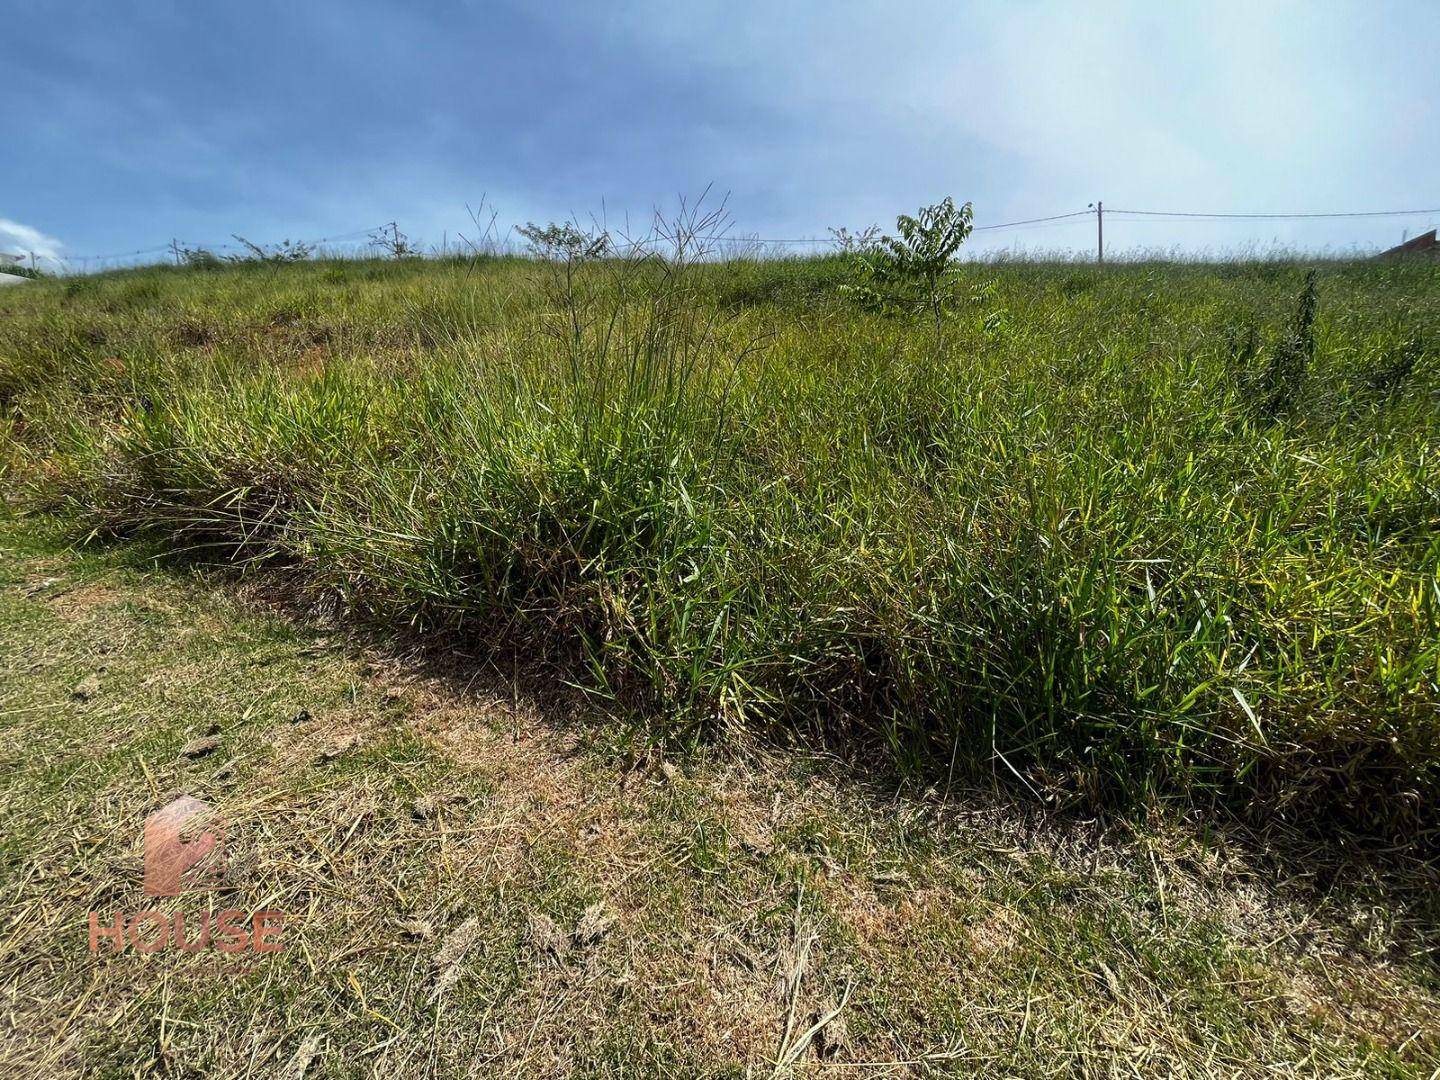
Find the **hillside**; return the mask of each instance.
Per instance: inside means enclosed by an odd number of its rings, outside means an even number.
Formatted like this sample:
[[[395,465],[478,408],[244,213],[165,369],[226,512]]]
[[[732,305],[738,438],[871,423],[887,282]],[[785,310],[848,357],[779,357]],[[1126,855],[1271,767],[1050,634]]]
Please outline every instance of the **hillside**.
[[[840,292],[841,260],[697,264],[607,259],[574,268],[517,261],[244,265],[205,272],[160,269],[49,283],[7,294],[0,331],[0,395],[17,498],[77,515],[99,535],[155,534],[200,558],[270,564],[312,594],[370,620],[523,643],[615,709],[644,715],[657,733],[686,742],[736,729],[795,733],[923,775],[996,775],[1052,802],[1092,805],[1199,800],[1400,836],[1433,827],[1437,790],[1437,365],[1425,331],[1437,318],[1436,268],[1338,263],[1321,267],[1306,344],[1291,347],[1305,270],[1286,264],[968,267],[941,335],[926,317],[871,313]]]
[[[222,1073],[455,1073],[497,1062],[527,1071],[739,1072],[866,1062],[894,1073],[1244,1072],[1428,1074],[1436,1059],[1434,851],[1440,783],[1440,473],[1439,267],[1384,263],[966,264],[947,274],[943,306],[879,304],[847,260],[589,258],[577,248],[556,259],[257,262],[40,281],[0,297],[0,476],[10,513],[3,636],[8,875],[31,920],[6,952],[18,1067],[208,1059]],[[131,894],[138,820],[180,792],[220,806],[252,873],[223,885],[236,900],[302,914],[293,949],[206,990],[202,966],[170,966],[161,998],[65,937],[96,901]],[[126,1020],[105,1026],[60,1006],[83,998]]]

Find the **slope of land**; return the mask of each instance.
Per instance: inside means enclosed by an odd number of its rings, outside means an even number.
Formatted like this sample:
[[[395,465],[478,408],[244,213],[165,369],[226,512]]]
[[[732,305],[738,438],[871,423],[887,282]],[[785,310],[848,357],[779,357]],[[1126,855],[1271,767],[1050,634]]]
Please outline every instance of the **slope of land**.
[[[681,739],[741,730],[797,733],[811,743],[877,752],[910,775],[1009,777],[1052,800],[1091,806],[1166,802],[1316,823],[1409,842],[1440,828],[1440,484],[1440,352],[1440,267],[1365,263],[1161,266],[974,265],[960,269],[943,326],[905,312],[873,312],[844,291],[844,260],[685,262],[635,257],[570,263],[507,259],[160,268],[11,289],[0,303],[0,460],[21,503],[64,508],[101,535],[157,535],[210,560],[270,560],[341,608],[381,621],[527,642],[595,694]]]
[[[1367,263],[1080,266],[1007,264],[958,267],[938,319],[865,302],[844,259],[701,261],[631,258],[264,262],[42,281],[0,296],[0,482],[8,508],[0,565],[0,803],[7,909],[0,972],[7,1032],[0,1072],[41,1075],[765,1075],[793,1070],[994,1075],[1431,1075],[1438,1068],[1435,849],[1440,809],[1440,266]],[[214,903],[286,913],[285,950],[269,955],[90,953],[88,913],[142,908],[142,823],[181,794],[206,799],[226,822],[226,869]]]
[[[1440,997],[1422,923],[1354,858],[1313,865],[1258,860],[1217,831],[1063,818],[954,787],[948,797],[866,782],[825,756],[714,749],[667,761],[579,699],[482,653],[403,655],[334,626],[282,615],[255,584],[157,568],[158,546],[71,547],[73,523],[34,518],[0,523],[0,825],[4,896],[0,1070],[5,1076],[416,1076],[1119,1075],[1429,1076],[1440,1063]],[[207,798],[227,822],[227,866],[211,905],[286,911],[282,952],[264,956],[89,954],[89,910],[197,907],[195,897],[153,902],[141,894],[141,822],[179,792]]]

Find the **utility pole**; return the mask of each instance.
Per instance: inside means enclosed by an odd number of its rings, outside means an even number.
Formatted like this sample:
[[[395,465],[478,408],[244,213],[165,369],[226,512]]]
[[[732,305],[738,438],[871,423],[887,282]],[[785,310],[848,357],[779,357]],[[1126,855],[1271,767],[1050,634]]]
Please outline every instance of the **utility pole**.
[[[173,238],[170,245],[175,264],[178,267],[181,263],[180,251],[177,239]]]
[[[1103,266],[1104,262],[1103,231],[1103,202],[1087,204],[1089,208],[1095,210],[1097,217],[1097,260],[1098,264]]]

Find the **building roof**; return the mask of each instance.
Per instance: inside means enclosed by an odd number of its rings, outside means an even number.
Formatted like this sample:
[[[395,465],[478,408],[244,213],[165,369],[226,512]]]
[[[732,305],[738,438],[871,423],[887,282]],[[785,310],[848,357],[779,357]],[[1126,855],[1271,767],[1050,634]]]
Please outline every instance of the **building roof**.
[[[1379,258],[1418,256],[1434,258],[1440,258],[1440,241],[1437,241],[1437,229],[1432,229],[1427,232],[1419,235],[1381,253]]]

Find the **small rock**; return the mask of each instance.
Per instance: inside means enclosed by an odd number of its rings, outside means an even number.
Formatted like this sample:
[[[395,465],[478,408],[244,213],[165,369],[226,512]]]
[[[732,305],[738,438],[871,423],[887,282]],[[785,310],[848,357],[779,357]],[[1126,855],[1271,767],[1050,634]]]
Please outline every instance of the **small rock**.
[[[203,757],[213,752],[221,746],[222,740],[217,736],[211,735],[192,740],[184,745],[179,753],[181,757],[193,760]]]
[[[89,701],[98,694],[101,686],[98,674],[92,673],[78,682],[72,690],[72,696],[79,701]]]
[[[401,932],[410,937],[421,940],[430,940],[434,934],[433,924],[427,920],[416,918],[400,920],[397,925]]]
[[[360,744],[362,740],[358,734],[353,733],[342,736],[329,746],[321,750],[316,756],[315,764],[325,764],[333,761]]]
[[[815,1047],[818,1055],[822,1060],[833,1060],[848,1047],[849,1038],[848,1027],[842,1013],[833,1001],[825,1001],[812,1017],[812,1023],[821,1025],[814,1038]]]
[[[572,935],[572,940],[577,946],[584,947],[594,945],[609,933],[616,920],[606,903],[602,900],[588,906],[582,914]]]
[[[558,962],[563,959],[570,946],[570,940],[550,917],[540,912],[531,912],[526,936],[529,944],[536,953]]]

